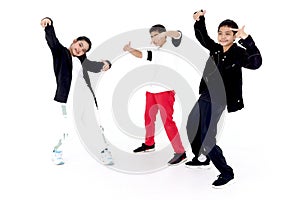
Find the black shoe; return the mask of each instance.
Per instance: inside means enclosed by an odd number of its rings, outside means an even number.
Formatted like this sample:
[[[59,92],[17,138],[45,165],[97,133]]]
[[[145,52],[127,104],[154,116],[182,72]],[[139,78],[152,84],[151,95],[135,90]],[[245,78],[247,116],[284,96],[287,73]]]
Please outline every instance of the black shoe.
[[[148,152],[156,150],[155,149],[155,144],[154,144],[150,146],[149,146],[144,143],[142,143],[142,146],[137,148],[138,149],[133,150],[134,153],[143,152]]]
[[[184,153],[175,153],[173,158],[167,163],[170,165],[178,165],[186,161],[187,159],[185,151]]]
[[[207,169],[211,168],[210,161],[208,158],[203,162],[199,161],[197,158],[193,158],[192,161],[190,161],[185,163],[186,167],[195,169],[196,168]]]
[[[214,189],[215,188],[224,188],[226,186],[231,184],[232,182],[233,184],[234,177],[233,175],[227,176],[225,176],[221,174],[218,177],[218,179],[214,181],[212,185]]]

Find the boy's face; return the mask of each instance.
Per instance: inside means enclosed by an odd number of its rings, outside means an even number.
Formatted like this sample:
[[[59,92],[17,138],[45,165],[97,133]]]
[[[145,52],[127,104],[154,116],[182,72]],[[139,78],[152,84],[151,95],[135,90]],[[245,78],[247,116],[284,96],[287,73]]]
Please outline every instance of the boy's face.
[[[162,47],[163,45],[166,41],[166,37],[160,37],[157,35],[161,34],[157,31],[154,31],[150,33],[151,37],[151,39],[152,43],[156,46]]]
[[[89,48],[89,44],[84,40],[78,40],[80,41],[74,40],[70,47],[70,51],[72,55],[73,56],[77,57],[81,56],[86,53],[87,49]]]
[[[222,26],[222,28],[221,26],[218,32],[218,40],[219,44],[220,44],[224,47],[230,47],[233,43],[235,41],[236,37],[233,32],[230,28],[231,27],[226,26]]]

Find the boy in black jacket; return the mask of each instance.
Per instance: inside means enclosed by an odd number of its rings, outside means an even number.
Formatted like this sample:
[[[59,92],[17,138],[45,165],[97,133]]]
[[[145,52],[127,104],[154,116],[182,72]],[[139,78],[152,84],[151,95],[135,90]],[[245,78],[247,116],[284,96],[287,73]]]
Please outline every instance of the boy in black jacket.
[[[225,20],[221,22],[218,28],[218,43],[214,42],[208,35],[206,28],[204,15],[206,11],[202,11],[195,12],[193,17],[196,21],[194,25],[195,33],[196,37],[201,44],[210,51],[210,56],[206,64],[200,84],[199,90],[200,96],[192,110],[188,118],[187,127],[187,132],[194,156],[193,160],[186,163],[186,166],[192,168],[201,168],[209,166],[210,160],[220,172],[218,179],[213,182],[213,188],[220,188],[231,182],[234,178],[234,174],[232,168],[227,164],[220,147],[216,144],[217,124],[226,106],[229,113],[240,110],[244,107],[242,95],[242,67],[250,69],[258,69],[262,63],[261,55],[251,36],[244,32],[244,25],[240,30],[234,21],[230,20]],[[198,160],[200,154],[206,155],[206,160],[202,162]],[[239,42],[244,48],[240,47],[234,42],[236,38],[240,38]]]
[[[54,99],[55,101],[59,102],[61,107],[64,118],[67,118],[66,104],[70,90],[72,78],[72,72],[73,66],[72,61],[72,57],[77,57],[80,61],[82,63],[84,78],[93,95],[95,99],[96,107],[97,105],[96,99],[92,89],[90,83],[87,71],[95,72],[106,71],[111,67],[111,63],[108,61],[99,62],[93,61],[86,59],[86,54],[91,48],[91,42],[88,37],[83,36],[79,37],[73,41],[69,48],[64,47],[59,41],[56,36],[54,28],[52,19],[47,17],[41,20],[41,25],[45,30],[45,37],[48,45],[51,51],[53,57],[53,61],[54,71],[56,79],[57,87]],[[53,152],[53,157],[52,159],[55,164],[60,165],[64,164],[62,157],[62,152],[59,148],[67,135],[67,133],[63,133],[63,138],[59,140],[58,144],[54,147]],[[104,161],[104,164],[112,164],[112,159],[108,156],[111,152],[104,151],[106,155],[100,156],[103,158],[110,158]]]

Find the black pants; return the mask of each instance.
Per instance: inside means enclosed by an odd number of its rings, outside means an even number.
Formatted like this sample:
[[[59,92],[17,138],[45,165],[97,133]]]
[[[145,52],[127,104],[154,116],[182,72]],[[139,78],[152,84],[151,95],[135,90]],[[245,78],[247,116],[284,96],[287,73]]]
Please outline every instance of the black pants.
[[[192,151],[196,158],[198,158],[200,154],[204,154],[208,159],[212,161],[215,166],[220,172],[224,176],[233,176],[233,171],[231,167],[227,164],[224,156],[220,147],[216,145],[217,125],[220,118],[226,106],[213,103],[203,100],[199,98],[189,115],[187,123],[187,130],[188,138],[192,148]]]

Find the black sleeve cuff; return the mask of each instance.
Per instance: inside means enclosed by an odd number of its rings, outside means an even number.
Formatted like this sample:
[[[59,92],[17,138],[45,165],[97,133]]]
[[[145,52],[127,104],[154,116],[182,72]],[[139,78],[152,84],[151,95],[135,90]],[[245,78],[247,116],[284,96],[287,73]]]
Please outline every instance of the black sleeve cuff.
[[[111,68],[112,64],[109,60],[105,60],[109,65],[109,70]]]
[[[178,47],[180,45],[182,38],[182,33],[179,29],[178,31],[180,34],[181,35],[180,38],[177,39],[173,38],[172,39],[172,44],[176,47]]]
[[[253,38],[252,39],[251,35],[248,35],[245,39],[241,39],[237,42],[240,44],[244,47],[247,47],[245,48],[255,45]]]
[[[148,61],[152,61],[152,51],[147,51],[147,59]]]

